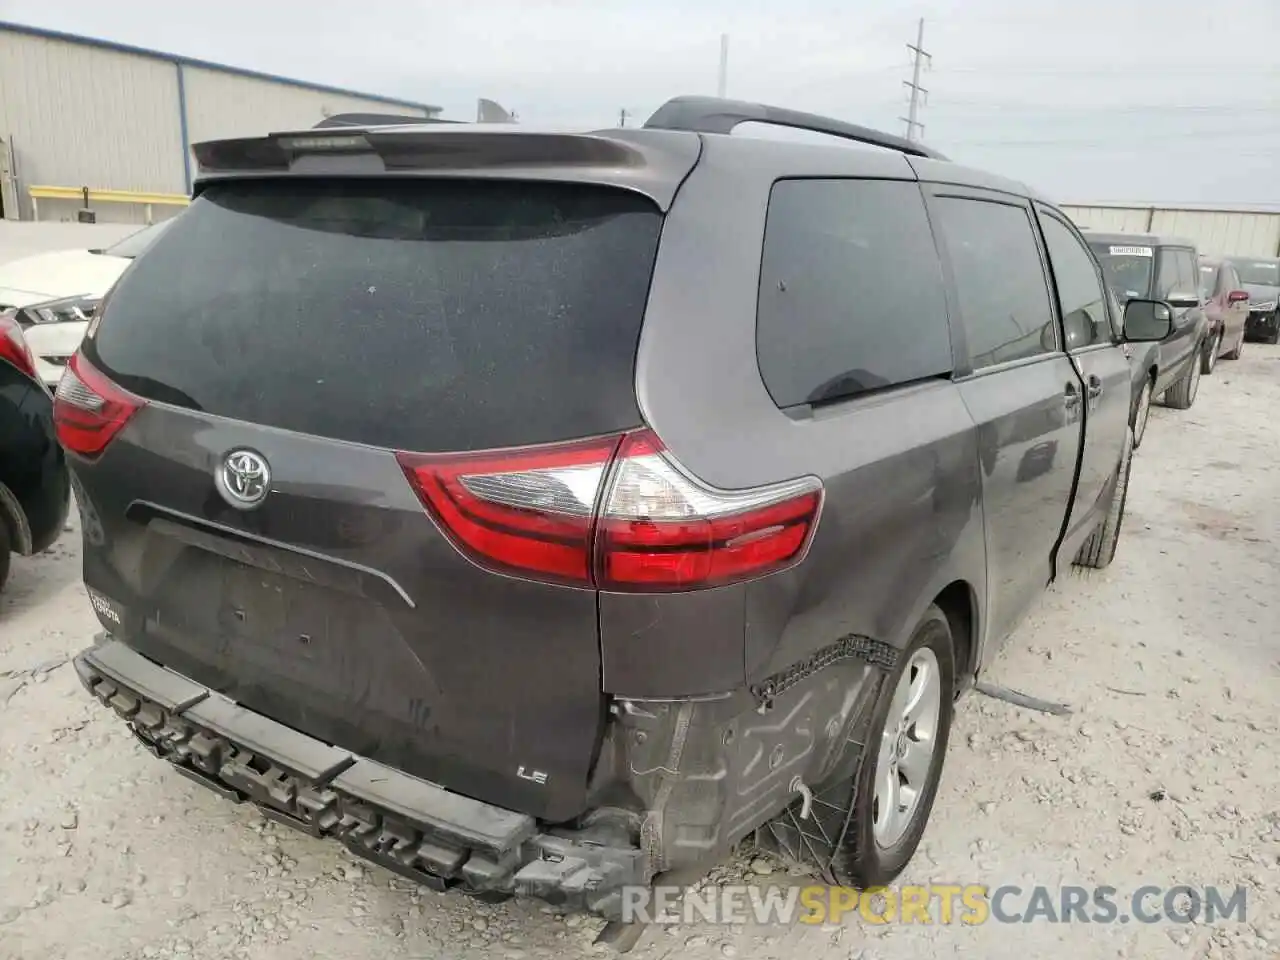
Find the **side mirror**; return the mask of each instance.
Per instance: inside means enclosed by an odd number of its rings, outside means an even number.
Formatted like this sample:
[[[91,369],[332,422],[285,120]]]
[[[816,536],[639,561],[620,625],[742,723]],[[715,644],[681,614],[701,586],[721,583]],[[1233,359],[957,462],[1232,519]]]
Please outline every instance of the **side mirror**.
[[[1249,301],[1250,297],[1249,293],[1244,290],[1233,290],[1228,295],[1228,303],[1233,304]]]
[[[1198,294],[1192,292],[1176,291],[1169,294],[1167,298],[1167,302],[1170,306],[1180,309],[1192,308],[1200,306],[1201,302]]]
[[[1159,301],[1140,299],[1132,299],[1126,304],[1124,314],[1124,337],[1127,342],[1160,342],[1169,337],[1173,331],[1173,318],[1170,304]]]

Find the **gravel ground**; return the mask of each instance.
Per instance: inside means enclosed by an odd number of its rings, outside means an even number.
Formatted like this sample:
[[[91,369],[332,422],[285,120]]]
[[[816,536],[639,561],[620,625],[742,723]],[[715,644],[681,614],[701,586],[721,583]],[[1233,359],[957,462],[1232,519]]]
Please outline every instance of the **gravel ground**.
[[[1277,508],[1269,486],[1280,463],[1280,434],[1270,416],[1280,405],[1280,349],[1249,344],[1242,361],[1222,363],[1187,414],[1157,408],[1135,468],[1119,556],[1109,571],[1067,578],[1048,593],[990,670],[990,680],[1072,705],[1072,716],[1051,717],[973,694],[960,704],[942,789],[924,844],[901,882],[1110,885],[1125,895],[1144,885],[1248,885],[1248,920],[1217,925],[1047,924],[960,926],[869,926],[854,919],[835,927],[685,927],[650,929],[632,954],[636,959],[737,957],[776,960],[902,960],[967,954],[1000,960],[1038,956],[1280,958],[1280,765],[1276,750],[1280,709],[1280,645],[1266,611],[1277,587]],[[255,811],[221,801],[146,754],[118,721],[84,695],[65,657],[83,647],[97,627],[79,581],[79,533],[75,529],[39,558],[18,560],[0,610],[0,958],[270,958],[574,958],[591,955],[599,922],[526,902],[487,907],[458,896],[431,894],[351,859],[341,849],[266,823]],[[786,867],[741,859],[716,872],[718,880],[786,878]]]

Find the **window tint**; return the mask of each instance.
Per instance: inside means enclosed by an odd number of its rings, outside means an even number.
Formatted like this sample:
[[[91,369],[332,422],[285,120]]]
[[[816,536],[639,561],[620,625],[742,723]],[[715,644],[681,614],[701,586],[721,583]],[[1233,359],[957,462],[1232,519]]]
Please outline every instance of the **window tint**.
[[[758,304],[757,345],[761,376],[779,407],[837,399],[873,389],[951,373],[952,356],[941,270],[918,185],[905,182],[845,180],[785,180],[773,185],[764,240]]]
[[[1159,251],[1159,265],[1157,273],[1157,280],[1154,295],[1157,299],[1164,299],[1177,289],[1179,284],[1178,265],[1175,250],[1168,248],[1164,248]]]
[[[1042,354],[1056,349],[1056,332],[1045,274],[1029,216],[1023,208],[1001,203],[955,198],[940,198],[938,205],[941,231],[951,259],[972,362],[978,368]]]
[[[1173,248],[1167,247],[1160,250],[1160,265],[1158,270],[1156,298],[1164,299],[1175,293],[1194,294],[1199,290],[1198,272],[1192,251],[1182,248]]]
[[[1202,298],[1209,299],[1215,295],[1219,275],[1218,268],[1211,264],[1202,263],[1199,266],[1199,275],[1200,279],[1199,288]]]
[[[120,279],[86,355],[121,385],[145,397],[240,420],[375,446],[424,451],[462,450],[552,441],[624,429],[640,422],[634,394],[634,361],[662,218],[651,202],[632,193],[579,185],[379,179],[291,181],[211,185]]]
[[[1041,220],[1061,308],[1067,349],[1072,350],[1098,343],[1112,342],[1112,330],[1108,316],[1105,292],[1092,256],[1070,230],[1054,216],[1042,216]]]

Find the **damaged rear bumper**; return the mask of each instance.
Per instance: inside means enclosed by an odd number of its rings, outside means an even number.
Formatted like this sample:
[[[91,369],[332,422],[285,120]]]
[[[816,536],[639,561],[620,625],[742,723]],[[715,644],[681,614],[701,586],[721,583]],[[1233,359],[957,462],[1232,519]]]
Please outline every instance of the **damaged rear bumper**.
[[[107,637],[75,658],[75,669],[87,690],[126,721],[138,738],[153,754],[174,764],[180,773],[234,802],[250,801],[273,819],[315,836],[336,839],[357,855],[435,890],[457,888],[477,894],[530,896],[614,919],[620,916],[624,886],[648,884],[651,876],[646,856],[638,848],[613,846],[543,830],[534,818],[464,796],[322,742],[251,711],[225,697],[147,659],[119,641]]]

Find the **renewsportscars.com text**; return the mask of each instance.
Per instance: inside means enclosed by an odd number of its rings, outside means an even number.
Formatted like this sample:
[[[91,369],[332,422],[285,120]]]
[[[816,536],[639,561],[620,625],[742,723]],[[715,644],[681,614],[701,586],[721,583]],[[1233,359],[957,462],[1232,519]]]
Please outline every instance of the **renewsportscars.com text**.
[[[934,884],[862,890],[825,886],[783,887],[729,886],[693,891],[677,887],[628,887],[623,890],[622,920],[674,924],[835,924],[842,923],[948,925],[1063,923],[1107,924],[1214,923],[1225,920],[1244,922],[1247,916],[1247,890],[1243,887],[1232,888],[1144,885],[1126,893],[1109,886],[1035,886],[960,884]]]

